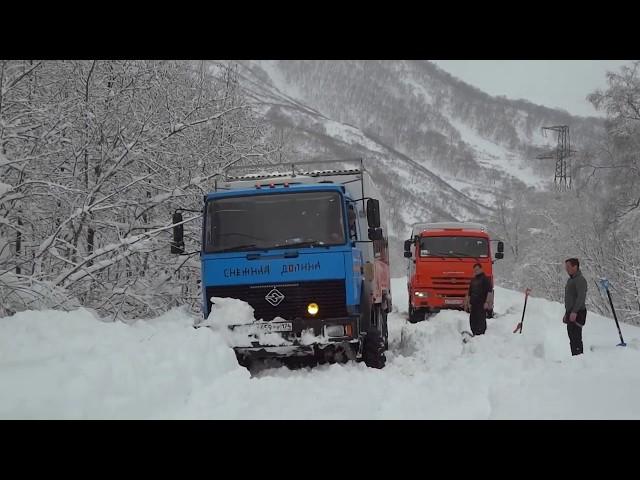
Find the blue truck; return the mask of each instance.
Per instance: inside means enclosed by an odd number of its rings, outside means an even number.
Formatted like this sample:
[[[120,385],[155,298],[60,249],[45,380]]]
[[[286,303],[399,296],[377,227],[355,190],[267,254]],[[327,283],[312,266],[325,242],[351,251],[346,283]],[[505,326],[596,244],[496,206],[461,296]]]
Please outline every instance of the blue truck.
[[[287,164],[287,172],[282,165],[268,167],[279,168],[278,172],[226,177],[216,182],[214,190],[204,196],[201,257],[202,310],[205,318],[209,318],[215,298],[234,298],[247,302],[254,310],[255,322],[249,326],[254,332],[250,345],[233,346],[239,364],[249,368],[254,361],[273,357],[281,359],[304,358],[323,363],[362,361],[372,368],[384,368],[388,343],[387,316],[392,307],[387,230],[385,225],[387,210],[362,160],[358,159],[355,166],[347,166],[354,161],[337,161],[342,168],[329,170],[304,170],[310,163]],[[261,341],[258,331],[276,334],[286,341],[286,345]],[[180,245],[182,230],[174,231],[174,245]],[[246,325],[229,325],[229,329],[246,328]],[[216,322],[214,309],[210,321]]]

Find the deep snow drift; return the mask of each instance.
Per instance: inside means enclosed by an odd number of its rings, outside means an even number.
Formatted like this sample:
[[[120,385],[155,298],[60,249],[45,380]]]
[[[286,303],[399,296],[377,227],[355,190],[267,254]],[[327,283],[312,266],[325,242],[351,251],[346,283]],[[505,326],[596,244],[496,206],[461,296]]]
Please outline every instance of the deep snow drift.
[[[562,305],[530,297],[522,335],[511,334],[522,313],[523,294],[496,288],[496,318],[488,321],[487,334],[463,345],[459,331],[468,328],[467,316],[461,312],[445,312],[415,326],[406,322],[405,278],[393,280],[394,302],[399,311],[390,316],[390,349],[385,370],[373,370],[358,362],[297,370],[278,368],[263,370],[254,376],[239,366],[221,334],[208,328],[192,329],[193,318],[179,308],[156,319],[129,324],[102,322],[86,310],[25,312],[0,320],[0,418],[163,418],[380,419],[400,418],[471,419],[504,418],[539,419],[587,419],[640,418],[640,328],[621,325],[628,347],[614,347],[619,342],[613,320],[589,313],[584,333],[585,355],[571,358],[565,326],[561,323]]]

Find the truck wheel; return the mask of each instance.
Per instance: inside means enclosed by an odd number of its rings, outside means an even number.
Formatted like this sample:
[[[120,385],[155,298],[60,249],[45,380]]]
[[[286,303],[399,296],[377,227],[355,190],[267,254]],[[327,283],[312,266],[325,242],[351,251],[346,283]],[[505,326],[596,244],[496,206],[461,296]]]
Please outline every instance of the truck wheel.
[[[408,314],[408,318],[410,323],[417,323],[418,319],[417,321],[416,309],[415,309],[412,307],[410,301],[409,303]]]
[[[425,319],[425,313],[423,309],[411,309],[409,316],[409,321],[414,324],[419,322]]]
[[[383,308],[381,304],[377,304],[373,306],[372,313],[372,329],[377,328],[379,332],[384,344],[385,350],[388,350],[388,327],[387,320],[388,316],[385,308]]]
[[[384,341],[377,329],[370,329],[364,340],[363,351],[363,359],[367,367],[381,369],[385,367],[386,359],[384,345]]]
[[[389,344],[388,323],[388,315],[386,311],[383,311],[382,314],[381,318],[382,322],[382,335],[383,335],[385,351],[389,349]]]

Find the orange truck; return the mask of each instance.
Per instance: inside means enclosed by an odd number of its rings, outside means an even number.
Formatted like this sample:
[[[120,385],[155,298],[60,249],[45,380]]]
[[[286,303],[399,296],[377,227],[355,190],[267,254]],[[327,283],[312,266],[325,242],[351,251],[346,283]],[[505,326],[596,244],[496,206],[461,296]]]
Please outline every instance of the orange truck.
[[[412,226],[411,238],[404,243],[404,256],[408,259],[407,282],[409,297],[409,320],[413,323],[423,320],[429,315],[436,313],[443,309],[453,309],[462,310],[470,282],[473,277],[473,265],[477,263],[481,264],[485,273],[493,283],[493,262],[491,243],[497,241],[497,251],[494,259],[502,259],[504,255],[504,242],[495,240],[491,240],[485,226],[475,223],[448,222],[443,223],[417,223]],[[493,311],[487,311],[488,317],[492,319]]]

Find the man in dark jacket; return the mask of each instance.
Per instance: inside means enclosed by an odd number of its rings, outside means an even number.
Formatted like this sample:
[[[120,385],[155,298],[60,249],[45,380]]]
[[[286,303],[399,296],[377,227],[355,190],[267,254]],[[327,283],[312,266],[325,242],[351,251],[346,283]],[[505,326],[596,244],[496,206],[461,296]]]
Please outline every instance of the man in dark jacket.
[[[493,286],[491,281],[484,273],[481,265],[478,263],[473,266],[474,276],[470,283],[468,292],[465,298],[465,310],[470,312],[470,326],[471,330],[474,335],[481,335],[485,333],[486,329],[486,312],[493,309]]]
[[[583,354],[582,329],[586,322],[587,309],[585,305],[588,286],[586,280],[580,270],[580,264],[578,258],[570,258],[565,261],[565,268],[569,276],[565,289],[565,314],[563,320],[567,325],[567,330],[570,341],[570,347],[573,356]]]

